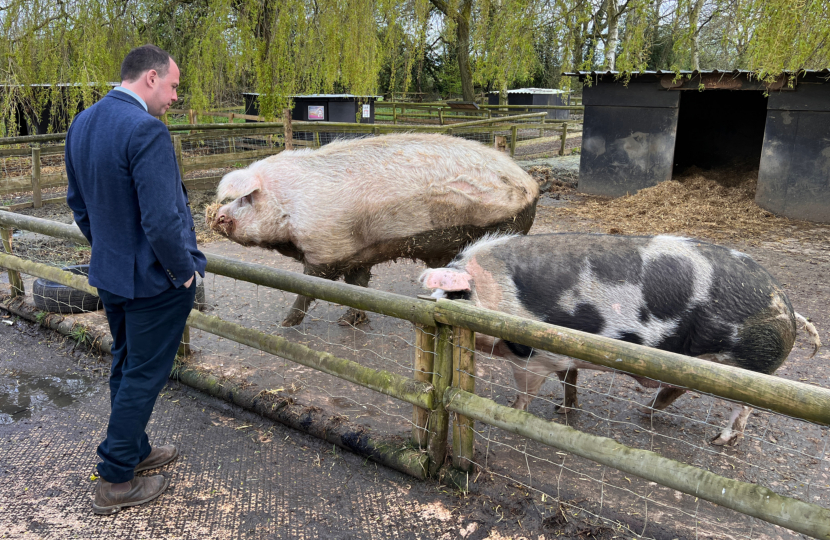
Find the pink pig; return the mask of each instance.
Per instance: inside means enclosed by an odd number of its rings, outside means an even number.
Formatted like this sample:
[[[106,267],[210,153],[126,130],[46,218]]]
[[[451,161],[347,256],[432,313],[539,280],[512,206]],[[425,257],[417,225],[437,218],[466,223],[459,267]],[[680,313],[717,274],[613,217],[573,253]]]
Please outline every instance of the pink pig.
[[[303,263],[305,273],[334,280],[342,276],[347,283],[368,286],[372,265],[400,258],[419,260],[434,268],[446,265],[463,247],[488,233],[527,233],[533,222],[539,191],[538,184],[507,155],[476,142],[437,134],[398,134],[352,140],[337,141],[316,150],[285,151],[225,176],[217,189],[217,201],[234,200],[206,215],[208,225],[238,243],[274,249]],[[313,298],[299,296],[282,325],[289,327],[300,323]],[[365,314],[353,309],[342,320],[353,325],[365,320]]]

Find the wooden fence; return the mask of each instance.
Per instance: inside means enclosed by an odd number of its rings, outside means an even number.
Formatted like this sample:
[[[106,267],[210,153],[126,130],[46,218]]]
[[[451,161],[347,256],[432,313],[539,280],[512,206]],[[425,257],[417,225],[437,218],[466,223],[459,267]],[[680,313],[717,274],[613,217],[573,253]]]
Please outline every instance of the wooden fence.
[[[372,457],[421,478],[439,474],[449,450],[453,470],[473,471],[475,444],[472,422],[476,420],[506,430],[754,517],[817,538],[830,538],[830,511],[817,505],[784,496],[755,484],[734,480],[642,450],[633,449],[607,438],[591,435],[500,405],[476,395],[472,376],[475,372],[474,331],[554,353],[567,355],[613,368],[623,372],[657,380],[824,425],[830,425],[830,390],[568,329],[442,299],[436,302],[353,286],[208,254],[208,272],[414,322],[416,343],[434,353],[416,355],[414,380],[371,368],[270,335],[194,311],[188,321],[191,326],[313,368],[414,405],[412,446],[381,449],[379,445],[372,446]],[[0,267],[47,279],[81,290],[97,293],[84,278],[40,263],[25,260],[8,253],[0,255]],[[75,226],[0,211],[0,229],[13,227],[87,244]],[[452,449],[447,449],[451,411],[454,415]]]
[[[544,111],[498,117],[490,117],[464,122],[440,125],[402,125],[302,122],[292,122],[293,133],[304,132],[313,134],[309,141],[293,139],[294,147],[320,146],[320,133],[381,135],[404,132],[440,133],[451,135],[479,136],[514,155],[517,148],[532,144],[559,142],[559,154],[564,155],[567,139],[581,136],[581,125],[573,122],[544,121]],[[285,128],[282,122],[183,124],[169,126],[182,176],[192,171],[216,168],[243,166],[281,151],[285,144]],[[10,145],[33,144],[31,148],[0,148],[0,158],[30,158],[33,165],[31,174],[0,179],[0,195],[32,191],[34,201],[5,206],[6,209],[15,210],[45,204],[62,202],[66,198],[60,197],[46,199],[42,197],[42,190],[68,185],[65,171],[42,175],[40,168],[41,158],[64,154],[63,144],[45,146],[41,144],[64,141],[65,133],[7,138],[0,138],[0,146]],[[205,156],[188,156],[182,149],[184,145],[212,137],[228,137],[228,152]],[[234,147],[234,137],[265,137],[264,147],[252,150],[241,150]],[[183,181],[188,189],[212,189],[222,176],[211,176]],[[533,134],[531,138],[520,140],[523,133]],[[559,134],[545,137],[545,133],[557,130]],[[503,139],[496,140],[496,133],[503,133]],[[191,119],[196,120],[198,115],[194,113]],[[230,115],[235,113],[210,113]]]

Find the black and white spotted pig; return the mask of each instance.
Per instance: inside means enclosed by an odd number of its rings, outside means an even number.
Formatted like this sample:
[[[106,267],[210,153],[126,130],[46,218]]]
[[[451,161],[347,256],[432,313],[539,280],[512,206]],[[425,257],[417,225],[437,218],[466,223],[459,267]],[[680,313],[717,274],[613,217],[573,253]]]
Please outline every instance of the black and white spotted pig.
[[[795,341],[797,320],[806,326],[816,351],[821,346],[815,328],[793,309],[784,291],[769,273],[746,254],[707,243],[672,236],[634,237],[568,233],[484,238],[463,251],[447,267],[425,271],[420,278],[425,287],[436,291],[432,295],[471,299],[476,305],[560,326],[769,374],[773,373],[786,359]],[[560,413],[576,405],[576,380],[578,368],[610,370],[601,366],[506,341],[480,336],[476,348],[510,359],[519,394],[513,407],[526,410],[548,376],[555,371],[565,385],[565,398]],[[735,404],[729,423],[712,442],[716,444],[735,444],[744,429],[752,408]],[[684,393],[683,389],[663,385],[651,405],[654,409],[664,409]],[[636,378],[643,386],[658,387],[659,382]]]

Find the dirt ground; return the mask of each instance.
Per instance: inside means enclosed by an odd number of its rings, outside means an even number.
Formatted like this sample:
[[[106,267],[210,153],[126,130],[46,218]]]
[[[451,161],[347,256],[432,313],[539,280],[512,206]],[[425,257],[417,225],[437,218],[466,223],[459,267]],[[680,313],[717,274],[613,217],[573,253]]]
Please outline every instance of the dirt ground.
[[[482,471],[471,479],[482,502],[471,503],[481,530],[494,530],[511,537],[525,536],[627,538],[801,538],[790,532],[509,434],[477,424],[477,463]],[[712,197],[695,199],[702,183],[693,175],[671,187],[674,199],[664,204],[646,201],[653,193],[613,201],[580,195],[565,182],[552,182],[552,190],[541,198],[532,234],[571,231],[635,234],[671,233],[712,241],[751,254],[781,282],[796,311],[812,319],[826,346],[812,359],[802,331],[790,357],[776,375],[824,387],[830,386],[830,318],[827,307],[830,302],[830,226],[767,216],[751,204],[736,205],[740,196],[705,183]],[[787,495],[830,507],[830,467],[824,451],[830,436],[827,429],[757,410],[751,418],[745,438],[733,449],[708,445],[729,413],[724,403],[692,392],[649,422],[635,414],[634,407],[652,396],[624,376],[586,373],[579,378],[581,411],[557,416],[553,410],[562,393],[558,383],[549,380],[529,409],[533,414],[632,446],[649,450],[739,480],[755,482]],[[286,329],[278,326],[294,296],[209,274],[204,283],[215,315],[374,367],[410,376],[414,349],[412,324],[372,313],[368,323],[355,328],[336,324],[344,308],[324,302],[315,302],[302,326]],[[193,332],[194,363],[214,373],[237,378],[366,425],[370,429],[406,437],[411,429],[411,407],[320,373],[201,332]],[[514,397],[509,365],[481,354],[477,361],[477,393],[506,405]],[[203,229],[199,234],[205,251],[280,268],[299,271],[299,264],[271,252],[216,240]],[[401,262],[376,267],[370,287],[412,296],[421,292],[415,280],[423,268],[418,264]],[[67,222],[67,209],[56,206],[21,212]],[[202,222],[198,213],[212,195],[191,193],[197,226]],[[41,249],[70,253],[70,247],[49,239]],[[732,212],[726,225],[716,216],[719,206]],[[588,523],[598,523],[597,515],[608,528],[591,531]],[[695,212],[703,203],[712,208],[711,213]],[[94,325],[97,314],[80,316]],[[578,528],[560,536],[573,523]]]

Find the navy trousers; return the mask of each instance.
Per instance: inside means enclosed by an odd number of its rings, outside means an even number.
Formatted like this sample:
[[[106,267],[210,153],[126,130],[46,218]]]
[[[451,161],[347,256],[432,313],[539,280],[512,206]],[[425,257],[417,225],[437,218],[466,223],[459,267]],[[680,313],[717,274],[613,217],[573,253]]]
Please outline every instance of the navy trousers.
[[[145,429],[154,407],[158,395],[169,377],[186,322],[195,298],[196,280],[189,287],[171,288],[154,297],[130,299],[99,289],[98,292],[105,310],[113,339],[112,350],[113,359],[110,379],[111,409],[106,438],[98,447],[98,454],[102,460],[98,465],[99,475],[109,482],[118,483],[132,480],[136,465],[149,456],[151,449]]]

